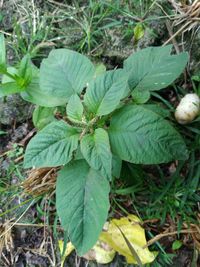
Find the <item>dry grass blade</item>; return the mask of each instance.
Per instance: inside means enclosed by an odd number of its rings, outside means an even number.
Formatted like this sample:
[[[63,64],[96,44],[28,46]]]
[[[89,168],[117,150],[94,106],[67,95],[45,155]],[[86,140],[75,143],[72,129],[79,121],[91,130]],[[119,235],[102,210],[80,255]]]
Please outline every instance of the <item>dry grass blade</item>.
[[[168,0],[171,4],[175,10],[177,14],[172,25],[172,27],[176,27],[180,25],[181,25],[177,31],[172,35],[170,37],[164,44],[165,45],[169,43],[172,40],[179,34],[188,31],[192,30],[198,26],[200,21],[200,2],[199,0],[195,0],[191,5],[183,5],[180,3],[175,2],[177,1],[172,0]]]
[[[55,189],[56,180],[57,174],[57,168],[41,168],[37,169],[32,169],[28,177],[21,185],[24,189],[24,192],[30,195],[37,196],[43,195],[44,194],[53,192]]]
[[[12,251],[10,250],[14,247],[13,242],[11,231],[10,226],[10,221],[5,222],[4,224],[0,225],[0,237],[1,235],[0,242],[0,259],[2,255],[2,253],[4,248],[6,248],[7,251]]]

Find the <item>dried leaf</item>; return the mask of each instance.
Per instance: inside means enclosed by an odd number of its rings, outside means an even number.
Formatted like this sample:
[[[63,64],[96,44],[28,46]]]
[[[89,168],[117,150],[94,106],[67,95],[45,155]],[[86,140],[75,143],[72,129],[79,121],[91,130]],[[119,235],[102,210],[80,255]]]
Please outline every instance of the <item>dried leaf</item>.
[[[62,256],[61,263],[61,267],[65,266],[64,265],[65,260],[71,253],[75,248],[71,242],[68,242],[67,245],[64,255]],[[63,254],[64,244],[63,240],[59,240],[58,243],[59,248],[61,255]]]
[[[108,244],[101,241],[97,241],[96,245],[86,254],[83,257],[88,260],[95,260],[97,263],[102,264],[106,264],[111,263],[114,258],[116,253]]]
[[[121,255],[125,256],[128,263],[132,263],[137,264],[137,261],[131,252],[129,247],[126,241],[121,232],[123,232],[124,235],[137,254],[143,265],[154,261],[156,256],[154,252],[150,252],[148,248],[142,248],[146,245],[145,230],[139,225],[140,221],[138,217],[134,215],[129,215],[128,217],[124,217],[120,219],[112,219],[109,225],[108,231],[102,232],[99,239],[100,240],[106,243]]]

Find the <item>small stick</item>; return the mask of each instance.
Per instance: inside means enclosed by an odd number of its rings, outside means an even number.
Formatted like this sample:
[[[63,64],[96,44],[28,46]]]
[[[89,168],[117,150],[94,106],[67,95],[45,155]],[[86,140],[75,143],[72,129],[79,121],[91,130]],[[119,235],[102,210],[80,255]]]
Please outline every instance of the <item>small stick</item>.
[[[177,54],[181,53],[180,52],[180,50],[177,42],[174,36],[172,39],[172,42],[175,48]],[[166,20],[166,26],[170,36],[171,38],[173,35],[173,33],[171,27],[168,20],[167,22]]]
[[[21,155],[21,156],[15,159],[14,162],[15,163],[19,163],[22,159],[23,161],[24,155]]]
[[[180,230],[182,231],[177,231],[165,233],[159,234],[150,240],[149,240],[145,246],[143,246],[143,250],[144,249],[149,246],[161,239],[161,238],[173,235],[175,235],[181,233],[179,234],[183,233],[181,234],[185,233],[187,234],[192,233],[190,234],[194,233],[198,233],[198,231],[196,230]]]
[[[29,132],[25,138],[21,140],[19,144],[23,146],[24,146],[28,139],[29,139],[35,134],[36,130],[35,128]]]
[[[190,21],[187,22],[187,23],[183,25],[180,29],[169,38],[162,46],[165,46],[167,44],[173,39],[182,31],[192,22]]]

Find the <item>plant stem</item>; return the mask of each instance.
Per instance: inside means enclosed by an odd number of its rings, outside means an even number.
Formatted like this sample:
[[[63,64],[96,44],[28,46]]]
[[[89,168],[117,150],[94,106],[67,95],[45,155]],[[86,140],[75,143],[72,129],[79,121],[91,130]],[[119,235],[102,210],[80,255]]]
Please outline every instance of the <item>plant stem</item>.
[[[79,127],[83,127],[81,128],[86,127],[87,127],[87,123],[83,122],[79,121],[81,122],[73,120],[68,118],[69,117],[65,117],[66,121],[72,126]]]

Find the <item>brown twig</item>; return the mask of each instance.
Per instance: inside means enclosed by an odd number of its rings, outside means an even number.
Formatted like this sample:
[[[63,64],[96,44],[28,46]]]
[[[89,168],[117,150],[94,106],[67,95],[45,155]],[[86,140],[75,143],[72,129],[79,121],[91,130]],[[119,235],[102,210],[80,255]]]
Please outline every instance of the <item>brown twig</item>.
[[[36,133],[36,129],[35,128],[29,132],[26,136],[26,137],[21,140],[19,144],[23,146],[24,146],[27,141]]]
[[[15,163],[19,163],[22,159],[23,161],[24,155],[21,155],[21,156],[15,159],[14,162]]]
[[[148,247],[162,238],[165,237],[178,234],[185,234],[183,233],[187,234],[198,233],[198,231],[196,230],[183,230],[179,231],[175,231],[166,233],[163,233],[159,234],[150,240],[149,240],[145,246],[143,246],[143,250],[144,249],[147,247]]]
[[[167,22],[165,23],[169,34],[170,36],[171,38],[172,36],[172,42],[173,44],[177,54],[181,53],[180,52],[180,50],[177,42],[175,38],[174,36],[173,38],[174,33],[173,35],[172,29],[170,25],[169,21],[165,21]]]
[[[172,40],[181,32],[192,22],[190,21],[187,22],[187,23],[183,25],[180,29],[173,34],[162,46],[165,46],[166,45]]]

